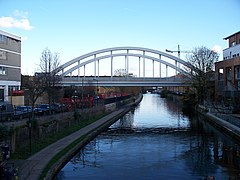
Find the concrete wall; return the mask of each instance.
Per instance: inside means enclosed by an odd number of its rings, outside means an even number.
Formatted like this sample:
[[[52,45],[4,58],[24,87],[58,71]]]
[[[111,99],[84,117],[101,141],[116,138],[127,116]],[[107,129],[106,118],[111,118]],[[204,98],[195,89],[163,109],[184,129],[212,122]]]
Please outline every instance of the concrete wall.
[[[24,105],[24,96],[8,96],[9,102],[10,102],[15,106],[20,106]]]

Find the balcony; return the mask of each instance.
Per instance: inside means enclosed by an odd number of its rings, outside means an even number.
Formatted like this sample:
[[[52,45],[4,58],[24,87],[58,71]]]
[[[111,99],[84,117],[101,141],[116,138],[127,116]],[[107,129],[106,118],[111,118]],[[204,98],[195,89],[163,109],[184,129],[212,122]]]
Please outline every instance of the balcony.
[[[231,59],[235,57],[239,57],[240,55],[240,44],[238,44],[229,48],[224,49],[223,52],[223,58],[224,60]]]

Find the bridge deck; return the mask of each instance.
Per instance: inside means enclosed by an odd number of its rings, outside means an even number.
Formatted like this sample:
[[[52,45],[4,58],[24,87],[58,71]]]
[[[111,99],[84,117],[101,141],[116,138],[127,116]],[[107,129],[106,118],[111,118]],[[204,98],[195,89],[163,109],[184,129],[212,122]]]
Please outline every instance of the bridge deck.
[[[171,77],[167,78],[163,78],[155,77],[157,78],[147,77],[140,77],[142,78],[128,76],[130,77],[119,77],[101,76],[97,77],[91,76],[85,76],[87,77],[81,76],[65,76],[62,80],[62,82],[61,82],[63,86],[163,86],[189,86],[189,83],[185,83],[187,82],[182,78],[177,78]]]

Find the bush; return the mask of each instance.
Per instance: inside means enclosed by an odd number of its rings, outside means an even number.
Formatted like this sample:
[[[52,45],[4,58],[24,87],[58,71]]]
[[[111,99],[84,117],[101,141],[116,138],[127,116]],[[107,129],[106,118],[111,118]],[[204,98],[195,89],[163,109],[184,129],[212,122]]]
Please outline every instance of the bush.
[[[8,137],[8,136],[10,132],[7,126],[1,125],[0,126],[0,141],[7,137]]]
[[[75,121],[76,120],[79,120],[81,116],[79,112],[80,111],[75,111],[73,116],[74,116]]]
[[[160,93],[161,98],[167,98],[168,96],[169,91],[167,90],[162,90]]]

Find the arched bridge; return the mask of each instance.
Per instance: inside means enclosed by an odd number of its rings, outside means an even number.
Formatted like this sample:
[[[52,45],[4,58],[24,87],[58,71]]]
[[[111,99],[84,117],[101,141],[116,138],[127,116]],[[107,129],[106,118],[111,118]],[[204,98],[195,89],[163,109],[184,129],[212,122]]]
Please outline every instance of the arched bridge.
[[[58,74],[62,76],[62,84],[65,86],[97,86],[95,85],[104,86],[180,86],[184,85],[182,79],[170,77],[168,75],[168,69],[175,70],[175,74],[179,73],[186,75],[189,73],[185,69],[193,69],[191,64],[179,58],[164,52],[152,49],[139,47],[115,47],[113,48],[109,48],[96,51],[85,54],[67,62],[59,67],[57,70]],[[125,70],[126,76],[122,77],[118,77],[114,76],[114,69],[120,69],[118,65],[119,61],[118,57],[123,57],[125,66],[123,69]],[[100,61],[105,59],[109,59],[110,72],[108,76],[100,74],[101,69],[106,70],[106,66],[100,67]],[[137,75],[132,75],[129,69],[130,69],[129,62],[130,58],[138,62],[134,63],[134,68],[138,67],[138,71]],[[152,61],[152,71],[151,69],[152,77],[146,77],[146,72],[150,70],[146,68],[146,61]],[[86,66],[90,65],[94,65],[92,70],[93,74],[92,76],[86,75]],[[162,71],[165,70],[165,77],[162,76]],[[156,72],[156,64],[158,64],[158,72]]]

